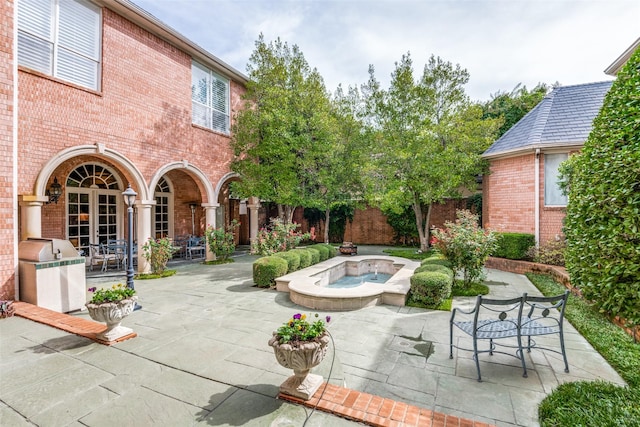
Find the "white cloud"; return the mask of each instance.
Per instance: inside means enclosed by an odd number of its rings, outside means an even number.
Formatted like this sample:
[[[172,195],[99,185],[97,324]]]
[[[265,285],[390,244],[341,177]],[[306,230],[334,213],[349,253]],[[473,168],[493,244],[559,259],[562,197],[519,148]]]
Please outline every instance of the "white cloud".
[[[467,69],[472,77],[466,91],[474,99],[488,99],[491,93],[512,90],[519,82],[531,88],[540,82],[548,83],[575,84],[610,79],[602,71],[640,35],[640,0],[402,0],[352,1],[210,0],[133,0],[140,6],[229,64],[244,72],[258,35],[262,32],[268,42],[277,38],[300,47],[310,65],[318,69],[324,78],[328,90],[333,91],[340,82],[345,86],[366,83],[369,63],[374,65],[377,79],[386,85],[397,61],[410,50],[417,78],[425,62],[432,53]]]

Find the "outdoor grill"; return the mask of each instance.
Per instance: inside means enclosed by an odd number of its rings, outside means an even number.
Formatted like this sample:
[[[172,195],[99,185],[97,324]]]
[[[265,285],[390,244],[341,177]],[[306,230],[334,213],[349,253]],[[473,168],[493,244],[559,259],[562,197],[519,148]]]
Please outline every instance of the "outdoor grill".
[[[77,251],[69,241],[58,239],[30,238],[19,243],[19,282],[20,290],[19,299],[26,302],[55,311],[64,313],[82,309],[86,300],[85,258],[79,255]]]

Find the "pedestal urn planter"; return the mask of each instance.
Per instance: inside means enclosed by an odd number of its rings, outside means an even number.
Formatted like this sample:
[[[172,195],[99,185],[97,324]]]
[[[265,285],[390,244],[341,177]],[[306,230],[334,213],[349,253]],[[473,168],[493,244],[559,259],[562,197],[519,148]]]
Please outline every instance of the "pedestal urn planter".
[[[133,333],[133,329],[121,326],[121,320],[133,312],[137,300],[137,296],[133,296],[116,302],[107,302],[99,304],[87,303],[86,306],[90,316],[94,321],[104,322],[108,325],[106,330],[96,335],[96,338],[103,341],[114,341],[129,334]]]
[[[325,356],[330,339],[327,332],[318,337],[317,341],[312,341],[304,342],[296,347],[289,343],[280,344],[276,332],[269,341],[269,345],[273,347],[276,359],[281,366],[294,370],[294,375],[288,378],[280,387],[280,392],[289,395],[306,400],[310,400],[322,383],[323,379],[321,375],[311,374],[310,370],[321,363]]]

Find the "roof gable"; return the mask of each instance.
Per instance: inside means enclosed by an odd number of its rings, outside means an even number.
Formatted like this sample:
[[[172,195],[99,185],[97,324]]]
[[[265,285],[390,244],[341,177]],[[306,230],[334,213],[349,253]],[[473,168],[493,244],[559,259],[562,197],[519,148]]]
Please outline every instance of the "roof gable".
[[[606,94],[612,85],[612,81],[602,82],[559,87],[554,89],[535,107],[496,141],[483,153],[483,157],[493,157],[529,149],[570,145],[583,145],[591,131],[593,120],[598,113],[602,105]]]

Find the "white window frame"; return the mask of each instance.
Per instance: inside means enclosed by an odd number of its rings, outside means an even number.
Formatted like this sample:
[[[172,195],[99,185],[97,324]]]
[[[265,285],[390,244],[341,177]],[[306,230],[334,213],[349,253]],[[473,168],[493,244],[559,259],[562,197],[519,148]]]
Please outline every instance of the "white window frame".
[[[230,134],[230,81],[224,77],[205,66],[193,60],[192,61],[192,123],[212,130],[226,134]],[[218,101],[222,99],[216,99],[213,95],[214,84],[222,84],[224,88],[224,106],[220,108],[214,104]],[[205,93],[198,93],[196,86],[196,79],[197,74],[203,75],[205,80]]]
[[[568,199],[559,186],[558,169],[561,163],[568,159],[568,153],[564,152],[565,153],[544,153],[544,201],[545,207],[566,207]]]
[[[102,8],[88,1],[82,0],[17,0],[18,26],[18,64],[22,66],[76,85],[99,91],[101,83],[102,27]],[[87,19],[83,22],[78,14],[71,16],[61,13],[80,6]]]

